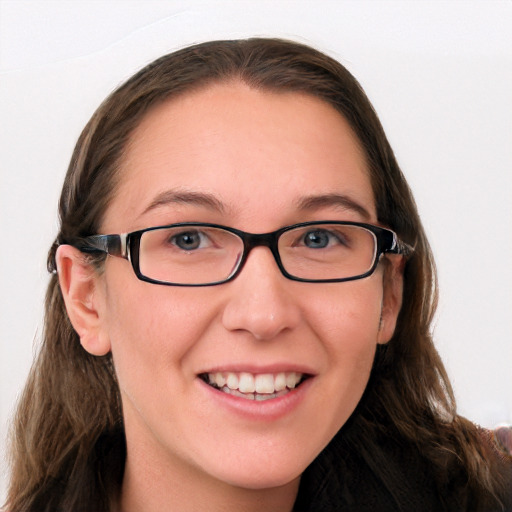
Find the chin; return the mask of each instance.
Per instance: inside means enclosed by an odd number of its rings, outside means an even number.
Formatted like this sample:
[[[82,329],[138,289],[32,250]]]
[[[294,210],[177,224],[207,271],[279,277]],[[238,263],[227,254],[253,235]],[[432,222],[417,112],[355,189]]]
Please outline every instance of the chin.
[[[306,468],[308,464],[283,464],[282,461],[274,460],[270,464],[256,465],[252,464],[227,471],[225,467],[217,473],[217,478],[231,486],[241,488],[253,490],[260,490],[283,487],[298,480]]]

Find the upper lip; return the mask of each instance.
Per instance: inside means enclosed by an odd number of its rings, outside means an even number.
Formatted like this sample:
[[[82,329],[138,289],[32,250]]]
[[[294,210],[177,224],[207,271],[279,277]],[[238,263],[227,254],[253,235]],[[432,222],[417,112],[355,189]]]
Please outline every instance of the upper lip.
[[[286,373],[293,372],[300,373],[305,375],[312,376],[317,373],[309,365],[286,363],[287,364],[277,363],[263,366],[252,363],[245,364],[241,363],[234,364],[224,364],[212,366],[198,372],[198,375],[221,372],[228,373],[248,373],[256,375],[261,374],[275,374],[283,372]]]

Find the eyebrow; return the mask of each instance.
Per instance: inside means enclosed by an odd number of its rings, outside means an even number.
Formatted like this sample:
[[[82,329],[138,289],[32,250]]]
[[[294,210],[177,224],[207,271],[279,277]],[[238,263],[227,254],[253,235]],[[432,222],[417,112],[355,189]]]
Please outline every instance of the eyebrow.
[[[208,209],[216,211],[220,213],[225,213],[225,206],[214,196],[207,193],[182,190],[169,190],[158,194],[143,212],[144,214],[159,207],[171,204],[182,204],[202,206]]]
[[[371,216],[368,210],[358,203],[346,195],[338,194],[328,194],[308,196],[304,197],[299,200],[297,205],[300,210],[316,210],[327,207],[340,207],[344,210],[350,210],[356,212],[366,219],[370,219]]]
[[[225,205],[212,194],[202,192],[182,190],[168,190],[158,194],[143,212],[145,214],[150,211],[170,204],[183,204],[200,206],[221,213],[226,213]],[[354,211],[366,219],[370,219],[371,216],[367,209],[346,195],[331,193],[333,194],[327,194],[307,196],[300,198],[296,203],[299,210],[306,211],[312,211],[327,207],[336,207],[341,209]]]

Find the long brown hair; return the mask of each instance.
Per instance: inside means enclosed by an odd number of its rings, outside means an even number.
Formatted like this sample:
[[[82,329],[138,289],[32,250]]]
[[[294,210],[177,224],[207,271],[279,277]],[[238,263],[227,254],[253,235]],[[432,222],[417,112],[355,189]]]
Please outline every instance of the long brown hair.
[[[411,194],[376,114],[358,82],[341,64],[312,48],[292,42],[272,39],[250,39],[246,40],[210,42],[183,49],[160,58],[140,71],[114,92],[98,109],[83,131],[75,148],[63,187],[59,208],[61,229],[48,255],[49,270],[55,272],[55,251],[59,244],[72,243],[78,237],[96,234],[118,183],[122,178],[121,159],[132,132],[149,109],[161,102],[215,82],[239,80],[252,87],[277,91],[299,91],[320,98],[331,105],[347,119],[364,148],[375,197],[379,222],[396,231],[401,238],[416,249],[405,264],[403,304],[393,339],[387,345],[379,346],[365,395],[345,430],[354,446],[365,446],[367,451],[379,455],[378,437],[395,436],[416,447],[419,455],[429,462],[440,492],[456,466],[477,500],[474,504],[490,504],[502,490],[486,459],[478,431],[470,423],[456,415],[453,393],[444,368],[431,339],[430,327],[437,301],[436,276],[432,255]],[[53,272],[48,288],[43,342],[18,407],[12,441],[12,473],[7,506],[10,511],[108,511],[119,492],[125,459],[125,447],[120,396],[111,357],[94,357],[83,350],[67,316],[57,278]]]

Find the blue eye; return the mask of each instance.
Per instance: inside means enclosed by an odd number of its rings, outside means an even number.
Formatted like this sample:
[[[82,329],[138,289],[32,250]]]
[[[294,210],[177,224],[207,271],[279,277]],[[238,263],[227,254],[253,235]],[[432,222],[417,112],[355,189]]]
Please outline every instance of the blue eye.
[[[201,233],[196,231],[189,231],[172,236],[171,241],[172,244],[183,250],[193,250],[199,248],[201,244],[203,237]]]
[[[327,231],[323,230],[316,230],[314,231],[310,231],[305,234],[304,239],[304,243],[307,247],[316,249],[323,248],[328,246],[332,239],[332,234]]]

